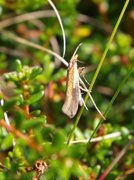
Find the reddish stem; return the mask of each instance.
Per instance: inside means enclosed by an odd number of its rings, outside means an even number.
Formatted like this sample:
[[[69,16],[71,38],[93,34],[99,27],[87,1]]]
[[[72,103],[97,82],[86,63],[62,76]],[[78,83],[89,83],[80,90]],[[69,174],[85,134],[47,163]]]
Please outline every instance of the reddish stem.
[[[17,130],[12,126],[7,124],[4,120],[0,120],[0,125],[4,127],[7,131],[12,133],[17,137],[22,139],[25,140],[26,144],[30,147],[34,149],[39,152],[43,151],[42,150],[42,147],[38,145],[31,139],[27,136],[23,134],[19,131]]]

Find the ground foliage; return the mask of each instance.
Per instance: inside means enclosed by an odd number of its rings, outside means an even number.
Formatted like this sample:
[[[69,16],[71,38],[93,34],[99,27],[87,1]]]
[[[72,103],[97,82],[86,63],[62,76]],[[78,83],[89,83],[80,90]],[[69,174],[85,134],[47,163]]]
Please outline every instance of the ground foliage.
[[[95,142],[90,142],[88,149],[84,141],[89,139],[96,126],[101,119],[90,100],[87,103],[88,111],[84,110],[78,125],[75,130],[72,140],[76,140],[78,142],[66,145],[67,140],[72,128],[75,118],[70,119],[63,114],[61,109],[65,98],[65,89],[66,72],[67,68],[57,59],[47,53],[17,42],[9,37],[8,32],[13,33],[20,37],[62,54],[63,49],[62,32],[57,19],[52,10],[52,8],[48,2],[40,0],[36,1],[22,0],[0,0],[0,12],[1,16],[0,26],[0,31],[1,35],[0,40],[0,76],[1,99],[4,99],[4,105],[0,107],[0,180],[25,179],[66,179],[104,179],[103,175],[121,151],[133,137],[134,117],[134,108],[133,104],[134,100],[133,91],[134,93],[133,71],[123,86],[109,112],[106,121],[103,122],[93,138],[111,134],[112,138],[105,139]],[[69,61],[75,49],[79,43],[83,43],[78,51],[79,59],[78,65],[84,67],[86,72],[85,77],[90,84],[107,42],[118,18],[125,1],[101,0],[56,0],[53,1],[59,12],[64,26],[66,37],[66,51],[65,60]],[[92,95],[97,105],[103,114],[115,92],[124,78],[133,67],[134,59],[134,50],[133,46],[134,30],[134,19],[133,0],[131,0],[126,11],[115,37],[110,47],[109,51],[92,91]],[[121,158],[109,172],[106,179],[132,178],[134,170],[134,145],[131,143]],[[22,20],[17,23],[12,21],[12,17],[33,12],[38,12],[44,9],[44,14],[50,9],[50,17],[42,17],[31,20]],[[11,18],[5,27],[1,26],[2,21]],[[10,126],[5,121],[5,111],[10,121]],[[115,131],[119,135],[114,137]]]

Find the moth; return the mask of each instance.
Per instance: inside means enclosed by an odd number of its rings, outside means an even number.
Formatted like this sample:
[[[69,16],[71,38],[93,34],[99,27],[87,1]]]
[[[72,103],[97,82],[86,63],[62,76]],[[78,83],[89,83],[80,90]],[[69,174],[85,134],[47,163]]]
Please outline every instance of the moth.
[[[62,110],[69,118],[73,118],[76,114],[78,110],[78,107],[79,105],[82,106],[84,101],[83,100],[81,93],[81,91],[79,81],[79,70],[77,66],[77,61],[78,55],[74,53],[69,63],[67,73],[66,91],[65,101],[63,105]]]
[[[73,118],[76,114],[78,110],[79,104],[81,107],[84,103],[84,106],[87,110],[87,108],[81,94],[81,90],[82,90],[88,93],[88,95],[90,98],[94,106],[103,119],[105,119],[105,118],[101,112],[98,108],[92,97],[90,93],[81,79],[79,75],[79,70],[77,64],[78,59],[78,55],[76,53],[78,49],[81,44],[76,48],[76,49],[68,65],[67,75],[66,88],[66,92],[65,101],[63,105],[62,110],[69,118]],[[83,86],[82,88],[80,85],[80,83]]]

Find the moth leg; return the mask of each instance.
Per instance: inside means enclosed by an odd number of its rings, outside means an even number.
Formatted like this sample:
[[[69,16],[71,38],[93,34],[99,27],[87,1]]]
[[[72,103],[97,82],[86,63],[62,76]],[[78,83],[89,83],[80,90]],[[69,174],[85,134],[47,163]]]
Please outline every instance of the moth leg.
[[[80,89],[85,92],[87,92],[87,90],[80,86]]]
[[[82,76],[84,80],[87,84],[88,85],[90,85],[86,79],[84,75]]]
[[[89,85],[90,85],[86,79],[84,75],[86,73],[83,73],[83,72],[85,68],[86,67],[79,67],[78,69],[80,77],[81,75],[88,86]]]
[[[83,71],[85,68],[86,67],[79,67],[78,69],[80,77],[81,76]]]
[[[80,90],[79,95],[79,104],[80,106],[84,105],[85,109],[88,110],[88,109],[82,97],[81,92]]]
[[[90,98],[93,104],[97,111],[101,116],[105,121],[105,118],[97,106],[94,100],[93,101],[93,97],[92,97],[90,92],[87,91],[89,90],[82,88],[80,85],[80,89],[81,89],[86,92],[88,93],[88,95]]]

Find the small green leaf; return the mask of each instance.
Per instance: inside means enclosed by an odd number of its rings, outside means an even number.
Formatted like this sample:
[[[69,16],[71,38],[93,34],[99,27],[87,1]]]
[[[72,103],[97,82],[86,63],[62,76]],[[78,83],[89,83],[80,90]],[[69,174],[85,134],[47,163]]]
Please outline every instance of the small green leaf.
[[[15,66],[16,65],[16,67],[15,67],[17,72],[20,72],[22,69],[22,64],[20,60],[18,59],[17,58]]]
[[[44,94],[44,93],[45,92],[41,91],[37,93],[35,93],[35,94],[30,96],[30,97],[27,101],[28,104],[32,104],[36,102],[42,98]]]
[[[32,111],[31,114],[33,116],[38,116],[42,113],[41,112],[40,110],[35,110],[37,111]]]
[[[59,148],[63,145],[64,145],[65,140],[65,136],[63,131],[61,130],[57,130],[54,135],[53,140],[53,145],[57,145],[55,146]]]
[[[21,149],[19,146],[15,146],[15,148],[13,150],[13,156],[18,158],[22,158],[22,154]]]
[[[8,73],[4,74],[4,77],[8,80],[15,82],[18,81],[18,77],[16,72],[10,72],[12,73]]]
[[[122,132],[123,137],[127,137],[130,133],[128,129],[126,127],[122,127],[121,130],[121,134]]]
[[[41,126],[45,123],[46,119],[44,115],[43,117],[33,118],[32,120],[24,121],[22,127],[22,128],[26,130],[29,129],[36,127]]]
[[[14,105],[16,104],[20,104],[20,103],[22,100],[21,96],[18,96],[10,98],[8,101],[5,101],[3,108],[4,111],[8,110],[10,108]]]
[[[16,111],[18,112],[15,112],[14,118],[15,126],[17,129],[20,129],[22,124],[25,120],[26,119],[24,113],[20,111]]]
[[[3,140],[1,144],[1,149],[4,149],[2,150],[7,149],[13,145],[13,136],[10,134],[8,134]]]
[[[38,67],[34,67],[34,69],[33,67],[30,75],[30,78],[31,80],[38,76],[42,71],[42,68]]]
[[[0,172],[0,178],[1,180],[5,180],[6,178],[6,174],[5,176],[4,172]]]

